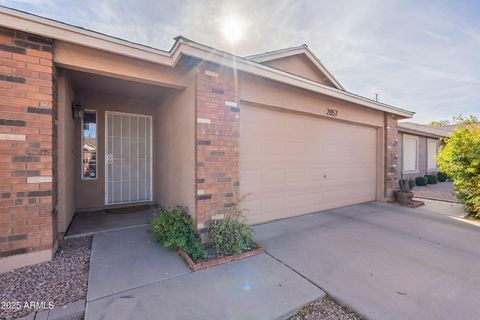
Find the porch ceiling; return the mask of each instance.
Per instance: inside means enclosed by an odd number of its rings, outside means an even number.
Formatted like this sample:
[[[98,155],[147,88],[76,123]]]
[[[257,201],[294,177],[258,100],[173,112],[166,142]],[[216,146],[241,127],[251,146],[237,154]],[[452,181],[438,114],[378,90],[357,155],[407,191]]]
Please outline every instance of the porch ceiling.
[[[178,89],[169,88],[155,85],[105,76],[73,70],[68,70],[68,75],[75,90],[85,91],[100,92],[105,94],[109,94],[134,98],[140,98],[148,100],[156,100],[160,98],[169,91],[178,90]]]

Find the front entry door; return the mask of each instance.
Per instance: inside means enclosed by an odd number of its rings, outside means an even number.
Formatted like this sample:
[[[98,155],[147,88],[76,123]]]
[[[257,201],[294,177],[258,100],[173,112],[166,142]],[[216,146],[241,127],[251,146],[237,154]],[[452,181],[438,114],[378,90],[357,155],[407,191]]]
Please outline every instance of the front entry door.
[[[114,112],[106,112],[105,157],[105,205],[152,201],[152,120],[151,116],[140,115]]]

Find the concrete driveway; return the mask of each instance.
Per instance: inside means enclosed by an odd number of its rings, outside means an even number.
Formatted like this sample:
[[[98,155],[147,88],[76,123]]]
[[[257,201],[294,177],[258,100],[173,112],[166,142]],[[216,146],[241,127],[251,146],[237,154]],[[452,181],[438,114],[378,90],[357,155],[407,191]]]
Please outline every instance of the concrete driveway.
[[[265,246],[269,254],[313,282],[342,303],[370,319],[477,319],[480,312],[480,279],[477,275],[480,264],[480,231],[477,227],[468,225],[423,209],[411,209],[380,203],[367,203],[256,226],[257,239]]]

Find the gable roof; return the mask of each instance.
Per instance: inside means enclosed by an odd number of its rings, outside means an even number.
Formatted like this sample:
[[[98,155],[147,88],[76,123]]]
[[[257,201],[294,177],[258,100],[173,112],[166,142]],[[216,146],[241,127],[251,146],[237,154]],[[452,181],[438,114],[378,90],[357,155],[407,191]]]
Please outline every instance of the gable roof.
[[[0,26],[30,33],[66,42],[138,59],[171,67],[175,67],[183,55],[222,65],[261,77],[290,85],[299,88],[356,104],[365,107],[394,114],[404,118],[412,118],[414,112],[383,103],[307,79],[262,64],[258,62],[198,43],[181,36],[175,38],[175,43],[169,51],[161,50],[110,36],[104,34],[24,12],[0,6]]]
[[[337,89],[346,91],[344,88],[335,78],[324,66],[321,62],[308,47],[305,43],[304,45],[299,46],[281,49],[247,56],[246,58],[253,61],[257,62],[262,63],[287,57],[298,55],[303,55],[315,66],[317,70],[325,76]]]
[[[430,137],[441,138],[447,138],[451,136],[452,130],[441,127],[436,127],[420,124],[409,122],[398,122],[398,131],[409,133],[426,136]]]

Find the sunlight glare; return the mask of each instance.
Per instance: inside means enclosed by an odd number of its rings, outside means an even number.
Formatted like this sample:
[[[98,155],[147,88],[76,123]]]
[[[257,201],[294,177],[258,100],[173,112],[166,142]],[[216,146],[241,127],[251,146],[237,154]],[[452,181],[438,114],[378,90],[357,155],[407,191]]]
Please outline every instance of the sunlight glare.
[[[223,36],[229,43],[234,44],[236,43],[243,37],[244,33],[244,25],[241,19],[240,19],[236,16],[229,16],[224,19],[224,20],[222,24],[222,32]]]

